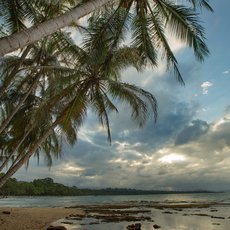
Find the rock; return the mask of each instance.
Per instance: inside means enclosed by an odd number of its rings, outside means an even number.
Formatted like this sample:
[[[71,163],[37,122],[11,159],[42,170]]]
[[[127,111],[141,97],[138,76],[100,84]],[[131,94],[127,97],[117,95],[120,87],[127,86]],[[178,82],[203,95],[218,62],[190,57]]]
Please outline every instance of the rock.
[[[225,217],[213,216],[211,216],[211,218],[220,219],[225,219]]]
[[[9,214],[8,215],[12,213],[9,211],[4,211],[1,213],[5,214]]]
[[[211,209],[210,212],[217,212],[219,210],[215,209]]]
[[[135,223],[137,224],[128,225],[127,228],[129,230],[141,230],[141,224],[139,223]]]
[[[135,226],[135,230],[141,230],[141,224],[140,223],[136,223]]]
[[[50,226],[46,229],[49,230],[67,230],[67,228],[63,226]]]
[[[158,229],[162,227],[156,224],[154,225],[153,226],[154,229]]]
[[[166,211],[162,212],[162,214],[172,214],[174,213],[169,211]]]

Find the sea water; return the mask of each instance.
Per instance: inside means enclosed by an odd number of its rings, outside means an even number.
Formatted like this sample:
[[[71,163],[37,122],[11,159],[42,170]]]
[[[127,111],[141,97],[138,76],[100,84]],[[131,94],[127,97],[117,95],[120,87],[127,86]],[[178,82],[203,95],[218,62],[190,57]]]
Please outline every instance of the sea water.
[[[148,202],[171,203],[190,203],[197,202],[201,203],[205,202],[230,203],[230,192],[225,192],[223,193],[204,193],[182,194],[165,194],[143,195],[121,195],[107,196],[109,195],[103,196],[98,195],[96,196],[36,196],[32,197],[28,196],[12,196],[0,199],[0,207],[65,207],[81,205],[86,205],[107,203],[114,204],[125,202],[133,202],[131,201],[139,202],[144,201]]]
[[[160,225],[162,230],[230,230],[230,195],[229,191],[224,193],[207,193],[185,194],[165,194],[141,195],[91,196],[70,196],[66,197],[62,196],[19,197],[9,197],[0,199],[0,207],[68,207],[82,205],[94,205],[109,204],[113,205],[121,203],[124,204],[134,204],[134,209],[149,209],[150,213],[145,214],[152,218],[153,221],[141,221],[141,230],[153,230],[154,224]],[[93,222],[97,222],[98,220],[92,218],[84,218],[79,221],[74,221],[70,224],[64,225],[71,230],[126,230],[128,225],[136,223],[127,221],[112,223],[107,223],[101,222],[98,224],[92,224]],[[168,209],[167,208],[162,210],[151,207],[148,208],[148,205],[141,207],[141,205],[150,204],[164,205],[165,204],[192,204],[196,203],[200,204],[209,203],[214,203],[215,205],[208,208],[191,208],[178,210]],[[57,222],[58,225],[68,221],[67,219],[62,219]],[[166,214],[168,210],[172,214]],[[221,217],[222,219],[212,217]],[[215,208],[216,212],[212,212]]]

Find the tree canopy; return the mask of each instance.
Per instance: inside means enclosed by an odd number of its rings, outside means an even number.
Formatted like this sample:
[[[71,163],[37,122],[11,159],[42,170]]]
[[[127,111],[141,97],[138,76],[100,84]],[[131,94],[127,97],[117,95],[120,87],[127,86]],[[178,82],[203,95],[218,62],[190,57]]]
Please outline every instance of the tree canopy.
[[[167,35],[168,31],[192,48],[197,59],[201,62],[209,53],[205,41],[204,30],[199,21],[198,13],[202,7],[212,11],[207,0],[187,0],[186,5],[180,5],[171,0],[131,0],[109,1],[101,0],[87,1],[67,0],[54,2],[37,0],[28,1],[16,0],[0,1],[0,21],[5,25],[0,27],[0,51],[4,50],[5,42],[14,39],[21,49],[16,52],[3,56],[0,61],[1,74],[0,83],[0,152],[1,162],[0,171],[7,169],[5,175],[0,178],[0,186],[24,164],[28,165],[30,157],[34,155],[39,159],[41,152],[45,154],[48,166],[51,166],[53,157],[60,157],[63,136],[72,145],[76,142],[79,130],[85,121],[89,110],[94,111],[101,125],[105,127],[108,135],[108,140],[111,141],[111,134],[109,118],[111,112],[118,112],[117,104],[125,101],[131,112],[131,117],[142,126],[150,117],[157,118],[157,103],[155,97],[149,92],[135,85],[122,81],[121,75],[124,70],[132,66],[139,71],[148,66],[157,67],[162,56],[169,69],[173,69],[177,80],[182,84],[184,84],[175,55],[169,45]],[[63,26],[70,26],[72,31],[77,31],[82,37],[82,44],[77,44]],[[20,33],[30,38],[38,36],[31,34],[34,28],[43,31],[42,36],[23,45],[24,36],[20,37]],[[84,15],[90,13],[87,23],[72,22]],[[48,29],[54,25],[56,25],[54,30]],[[71,19],[64,22],[65,16]]]

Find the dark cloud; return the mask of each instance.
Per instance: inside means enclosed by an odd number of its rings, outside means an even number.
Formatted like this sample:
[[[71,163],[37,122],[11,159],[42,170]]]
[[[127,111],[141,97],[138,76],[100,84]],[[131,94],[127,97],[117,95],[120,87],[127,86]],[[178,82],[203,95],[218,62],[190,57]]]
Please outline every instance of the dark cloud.
[[[189,142],[194,141],[199,139],[201,135],[203,135],[208,132],[209,128],[209,124],[205,121],[200,120],[196,119],[198,120],[193,120],[189,126],[185,126],[183,130],[179,133],[175,141],[175,145],[179,145],[188,143]]]
[[[143,189],[167,189],[186,190],[205,189],[220,190],[229,189],[229,172],[230,158],[229,153],[230,145],[229,141],[230,131],[230,120],[228,120],[228,113],[223,118],[208,125],[206,121],[194,120],[189,126],[186,119],[184,127],[193,127],[192,132],[195,127],[209,127],[205,134],[198,137],[196,141],[189,141],[181,145],[173,145],[177,135],[171,141],[160,147],[151,150],[147,145],[148,151],[140,151],[140,145],[144,150],[144,145],[140,141],[136,146],[129,135],[125,142],[115,141],[115,144],[104,146],[96,145],[93,138],[98,133],[93,134],[86,140],[79,139],[79,143],[73,149],[69,149],[63,157],[62,161],[55,161],[53,166],[49,172],[45,166],[39,167],[34,167],[35,161],[31,162],[31,168],[29,168],[29,173],[25,174],[23,169],[18,174],[18,179],[26,179],[43,178],[49,176],[58,182],[83,188],[125,187]],[[173,137],[177,133],[171,133]],[[162,132],[163,137],[165,132]]]
[[[137,84],[154,93],[158,101],[159,107],[159,114],[157,124],[152,120],[148,121],[142,129],[129,117],[131,113],[127,105],[119,104],[119,114],[110,114],[112,141],[111,146],[107,141],[106,131],[98,124],[98,120],[92,112],[88,113],[87,121],[79,132],[78,142],[72,147],[64,146],[63,151],[63,159],[55,161],[50,171],[42,164],[40,168],[31,163],[28,174],[21,170],[17,173],[17,178],[22,179],[51,177],[58,182],[83,188],[95,188],[116,187],[146,189],[185,189],[189,190],[198,189],[215,189],[225,189],[230,182],[228,177],[230,161],[229,151],[230,147],[230,135],[229,108],[226,109],[225,117],[212,123],[197,119],[197,110],[201,108],[194,98],[194,87],[200,88],[200,83],[193,82],[193,75],[199,71],[193,64],[185,64],[181,69],[186,81],[192,86],[192,90],[187,88],[180,87],[174,78],[170,77],[168,73],[163,76],[159,72],[155,79],[151,70],[144,72],[144,77],[137,76],[133,71],[127,73],[126,79],[130,78]]]
[[[225,110],[225,112],[226,114],[230,114],[230,105],[228,105]]]

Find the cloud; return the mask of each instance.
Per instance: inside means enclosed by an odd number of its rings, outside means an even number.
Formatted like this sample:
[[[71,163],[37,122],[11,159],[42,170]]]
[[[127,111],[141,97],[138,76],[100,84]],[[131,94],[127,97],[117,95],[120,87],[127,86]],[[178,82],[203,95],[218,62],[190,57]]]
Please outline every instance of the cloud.
[[[230,189],[229,169],[230,163],[230,115],[228,107],[224,116],[216,121],[211,123],[193,118],[194,116],[188,104],[174,104],[177,108],[167,115],[166,110],[163,118],[158,124],[158,127],[153,126],[149,122],[145,128],[141,130],[127,126],[123,122],[123,129],[119,131],[117,127],[114,137],[112,145],[106,145],[105,138],[102,134],[102,130],[97,129],[93,132],[93,125],[91,131],[79,137],[78,144],[74,148],[66,147],[64,149],[65,153],[61,161],[55,160],[52,168],[49,172],[43,164],[41,167],[34,167],[34,161],[31,162],[33,167],[29,169],[29,173],[25,173],[22,168],[17,174],[18,179],[25,179],[51,177],[57,182],[84,188],[125,187],[143,189],[174,189],[178,190],[209,189]],[[120,135],[123,131],[125,136]]]
[[[177,53],[186,48],[186,43],[180,40],[173,35],[168,30],[166,34],[167,35],[168,41],[169,44],[172,51],[176,53]]]
[[[208,94],[208,90],[212,85],[213,87],[213,83],[212,83],[208,81],[204,82],[201,84],[202,91],[202,94],[205,94],[203,95]]]
[[[169,164],[182,162],[186,160],[185,156],[178,154],[172,153],[168,155],[166,155],[157,160],[162,163],[167,163]]]
[[[184,144],[188,142],[198,140],[200,136],[206,134],[209,128],[209,124],[207,122],[199,120],[193,120],[191,125],[185,126],[183,130],[179,133],[175,141],[175,145],[179,145]]]
[[[229,74],[230,74],[230,71],[228,70],[224,71],[221,73],[226,75]]]
[[[86,123],[80,130],[77,143],[72,147],[64,145],[63,152],[63,158],[59,161],[55,160],[52,168],[49,172],[43,164],[39,167],[30,166],[28,174],[21,170],[17,174],[17,179],[22,179],[52,177],[57,182],[84,188],[120,187],[143,189],[175,189],[179,190],[208,189],[230,189],[229,169],[230,163],[230,142],[229,138],[230,134],[230,110],[227,106],[225,113],[221,119],[211,123],[197,118],[197,109],[205,107],[197,102],[199,98],[188,100],[187,93],[190,89],[180,87],[173,77],[160,71],[156,73],[149,69],[140,76],[133,69],[124,72],[126,81],[143,86],[155,95],[158,101],[158,120],[155,125],[153,120],[149,120],[141,130],[136,123],[130,117],[130,110],[128,106],[123,104],[118,104],[120,114],[109,114],[111,124],[112,142],[111,146],[107,141],[106,132],[99,124],[93,112],[89,112]],[[181,69],[189,83],[193,82],[194,65],[185,64]],[[202,87],[207,89],[212,86],[212,82],[203,82]]]

